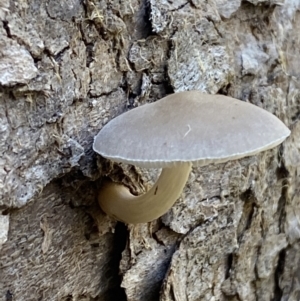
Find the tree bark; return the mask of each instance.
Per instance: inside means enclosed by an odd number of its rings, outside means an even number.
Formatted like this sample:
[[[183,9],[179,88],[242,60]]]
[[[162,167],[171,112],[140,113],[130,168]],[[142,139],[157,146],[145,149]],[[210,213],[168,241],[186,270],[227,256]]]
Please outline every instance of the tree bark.
[[[17,1],[1,0],[0,5],[0,186],[0,301],[17,300],[73,300],[188,301],[211,300],[250,301],[255,300],[300,300],[300,192],[300,65],[299,60],[300,0],[205,0],[176,0],[172,1],[142,0],[98,0],[49,0]],[[213,94],[220,93],[253,103],[276,115],[291,129],[291,135],[281,146],[256,156],[223,164],[194,168],[181,197],[167,214],[152,223],[133,226],[115,222],[102,212],[97,203],[97,191],[106,177],[124,184],[137,193],[147,190],[155,180],[158,172],[110,162],[97,156],[92,150],[93,138],[109,120],[134,107],[157,100],[170,93],[194,89]]]

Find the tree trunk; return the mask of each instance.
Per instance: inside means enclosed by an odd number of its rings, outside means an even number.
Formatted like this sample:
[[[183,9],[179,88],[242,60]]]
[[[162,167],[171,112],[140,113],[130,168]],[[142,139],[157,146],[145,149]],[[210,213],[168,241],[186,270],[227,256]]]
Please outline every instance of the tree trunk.
[[[300,0],[205,0],[179,0],[169,1],[147,0],[98,0],[48,0],[16,1],[0,0],[0,120],[0,301],[19,300],[66,300],[194,301],[211,300],[250,301],[255,300],[300,301],[300,192],[300,63],[299,58]],[[194,168],[182,196],[168,213],[154,222],[135,226],[118,223],[101,212],[96,200],[97,192],[105,176],[125,184],[138,194],[148,188],[155,179],[158,172],[110,162],[97,156],[92,150],[93,138],[109,120],[134,107],[157,100],[170,93],[185,90],[200,90],[211,94],[220,93],[253,103],[276,115],[291,129],[291,135],[281,146],[256,156],[223,164]]]

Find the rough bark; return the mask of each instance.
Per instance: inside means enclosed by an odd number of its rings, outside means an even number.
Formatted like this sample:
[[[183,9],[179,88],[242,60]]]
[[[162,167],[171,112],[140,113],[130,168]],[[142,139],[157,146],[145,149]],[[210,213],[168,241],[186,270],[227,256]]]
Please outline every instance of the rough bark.
[[[299,62],[300,0],[231,0],[179,0],[169,1],[145,0],[113,1],[49,0],[17,1],[1,0],[0,6],[0,300],[159,300],[166,301],[227,300],[233,301],[272,300],[300,300],[300,217],[300,105]],[[111,119],[125,111],[142,104],[155,101],[169,93],[197,89],[209,93],[222,93],[260,106],[274,114],[289,126],[292,133],[283,145],[257,156],[214,166],[194,168],[182,196],[165,216],[154,222],[133,227],[117,223],[102,213],[96,202],[96,194],[104,176],[123,183],[139,194],[152,183],[159,171],[114,164],[96,156],[91,147],[94,135]]]

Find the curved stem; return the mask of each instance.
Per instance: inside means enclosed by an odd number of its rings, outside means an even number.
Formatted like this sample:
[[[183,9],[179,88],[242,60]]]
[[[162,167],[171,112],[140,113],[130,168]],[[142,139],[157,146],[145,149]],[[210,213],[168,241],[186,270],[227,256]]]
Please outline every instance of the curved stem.
[[[154,220],[166,213],[180,196],[188,178],[191,168],[191,163],[182,163],[173,167],[163,169],[157,181],[149,191],[142,195],[136,196],[132,195],[127,187],[111,182],[106,182],[99,193],[98,200],[100,206],[105,213],[120,221],[131,224],[144,223]]]

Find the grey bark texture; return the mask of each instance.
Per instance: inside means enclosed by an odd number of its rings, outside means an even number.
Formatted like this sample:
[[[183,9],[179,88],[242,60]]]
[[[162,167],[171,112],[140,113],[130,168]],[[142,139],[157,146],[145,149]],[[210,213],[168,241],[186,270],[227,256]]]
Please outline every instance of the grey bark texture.
[[[66,300],[195,301],[209,300],[248,301],[300,301],[300,59],[300,0],[251,0],[245,1],[201,0],[109,0],[48,0],[0,0],[0,301],[18,300]],[[93,136],[112,118],[132,108],[158,99],[170,93],[193,89],[214,93],[222,93],[262,107],[280,118],[292,131],[291,135],[281,146],[256,156],[223,164],[193,169],[182,196],[165,216],[154,222],[133,227],[116,222],[103,214],[96,202],[97,191],[105,177],[125,184],[138,194],[145,191],[156,178],[158,171],[112,163],[96,156],[92,149]]]

